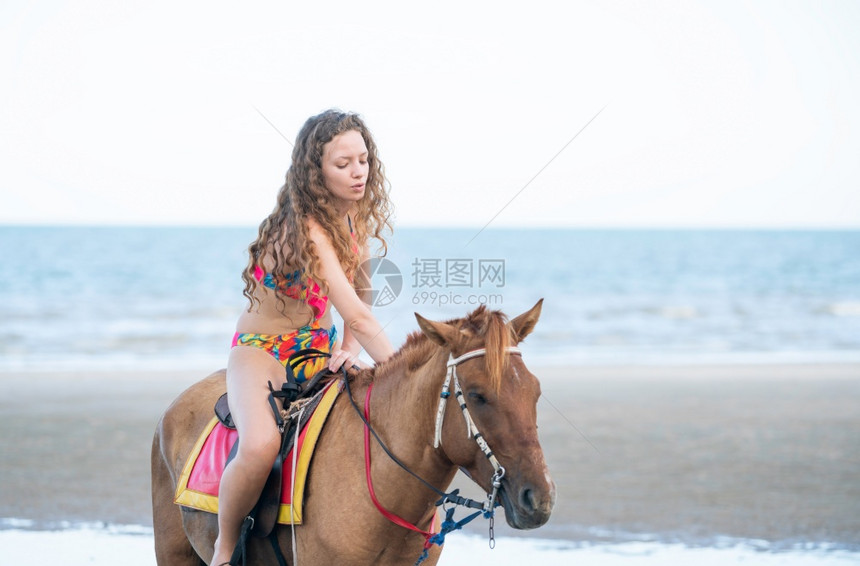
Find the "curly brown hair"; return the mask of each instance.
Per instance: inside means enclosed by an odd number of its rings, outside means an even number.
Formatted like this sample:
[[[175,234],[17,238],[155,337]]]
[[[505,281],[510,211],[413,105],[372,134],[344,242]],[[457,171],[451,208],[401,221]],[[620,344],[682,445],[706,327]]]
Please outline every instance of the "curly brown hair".
[[[353,279],[359,266],[360,252],[371,238],[378,240],[380,256],[386,255],[388,247],[382,232],[391,232],[391,206],[388,193],[388,185],[373,137],[359,115],[332,109],[308,119],[298,134],[284,185],[280,188],[274,210],[259,226],[258,237],[249,247],[249,262],[242,275],[245,286],[243,294],[250,302],[252,308],[260,302],[255,293],[259,283],[254,275],[256,265],[272,265],[268,270],[277,280],[301,268],[305,277],[318,283],[323,293],[327,293],[327,282],[319,277],[319,259],[309,236],[307,219],[313,218],[328,235],[347,276]],[[368,150],[369,169],[363,198],[354,205],[351,215],[352,228],[358,245],[359,255],[353,249],[352,238],[334,208],[331,192],[325,186],[322,169],[323,147],[336,136],[352,130],[359,132]],[[284,298],[278,293],[280,307],[284,306]]]

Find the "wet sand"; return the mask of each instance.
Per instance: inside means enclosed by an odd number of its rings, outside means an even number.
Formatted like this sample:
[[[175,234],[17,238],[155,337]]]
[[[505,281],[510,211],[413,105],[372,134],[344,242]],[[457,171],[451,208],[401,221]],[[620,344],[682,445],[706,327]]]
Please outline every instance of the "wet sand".
[[[860,365],[729,366],[680,367],[579,367],[535,369],[544,390],[539,406],[540,432],[550,469],[558,486],[558,504],[549,524],[527,535],[580,540],[624,540],[650,534],[664,541],[711,544],[726,536],[782,543],[827,542],[860,547],[860,381]],[[152,434],[160,414],[179,392],[209,372],[103,372],[0,373],[0,479],[0,518],[32,519],[37,527],[86,522],[150,525],[149,456]],[[498,520],[496,531],[499,536],[514,534]],[[485,522],[471,531],[486,532]]]

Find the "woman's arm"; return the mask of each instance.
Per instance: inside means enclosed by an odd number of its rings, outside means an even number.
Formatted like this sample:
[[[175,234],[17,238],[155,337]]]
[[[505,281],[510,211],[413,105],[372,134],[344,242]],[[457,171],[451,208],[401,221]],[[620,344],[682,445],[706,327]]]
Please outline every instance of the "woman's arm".
[[[371,367],[358,357],[363,348],[351,331],[349,325],[344,325],[343,336],[338,348],[332,351],[329,366],[330,371],[338,371],[344,363],[350,366],[356,365],[363,368]],[[364,268],[368,264],[364,263],[370,258],[369,245],[366,244],[362,252],[359,271],[356,273],[353,287],[361,300],[367,305],[372,305],[371,282]]]
[[[309,230],[310,236],[315,245],[320,264],[320,274],[328,284],[328,297],[344,321],[344,339],[342,351],[356,346],[353,341],[358,343],[370,356],[377,363],[387,360],[395,352],[379,323],[373,315],[369,306],[360,298],[347,278],[328,237],[324,230],[315,221],[309,221]]]

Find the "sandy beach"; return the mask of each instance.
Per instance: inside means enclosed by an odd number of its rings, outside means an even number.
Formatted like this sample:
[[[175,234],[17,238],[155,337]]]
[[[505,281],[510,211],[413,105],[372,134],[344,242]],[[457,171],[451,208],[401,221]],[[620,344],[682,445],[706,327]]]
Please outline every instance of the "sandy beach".
[[[549,525],[526,535],[584,541],[623,541],[646,537],[689,544],[713,544],[724,538],[759,539],[775,544],[828,543],[860,548],[860,369],[859,365],[709,366],[532,368],[542,381],[543,397],[539,405],[541,439],[558,489],[558,504]],[[0,519],[28,519],[37,528],[83,523],[150,525],[149,454],[153,429],[160,415],[177,394],[209,371],[112,372],[0,373],[0,416],[4,433],[0,438]],[[497,524],[499,536],[517,534]]]

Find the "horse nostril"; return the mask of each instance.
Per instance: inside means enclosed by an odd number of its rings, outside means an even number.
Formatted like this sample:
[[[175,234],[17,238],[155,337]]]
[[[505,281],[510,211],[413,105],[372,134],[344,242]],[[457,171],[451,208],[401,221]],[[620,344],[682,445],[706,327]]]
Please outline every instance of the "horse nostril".
[[[536,507],[534,495],[533,490],[529,487],[524,487],[520,492],[519,501],[521,508],[529,512],[533,512]]]

